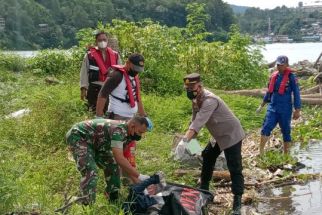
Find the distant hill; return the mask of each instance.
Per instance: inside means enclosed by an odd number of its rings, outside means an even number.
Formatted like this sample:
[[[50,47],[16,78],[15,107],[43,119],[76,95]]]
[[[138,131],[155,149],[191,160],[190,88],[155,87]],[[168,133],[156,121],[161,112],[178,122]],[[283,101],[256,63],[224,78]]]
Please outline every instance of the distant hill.
[[[242,6],[234,5],[230,4],[230,6],[235,14],[241,14],[245,13],[246,9],[250,8],[246,6]]]

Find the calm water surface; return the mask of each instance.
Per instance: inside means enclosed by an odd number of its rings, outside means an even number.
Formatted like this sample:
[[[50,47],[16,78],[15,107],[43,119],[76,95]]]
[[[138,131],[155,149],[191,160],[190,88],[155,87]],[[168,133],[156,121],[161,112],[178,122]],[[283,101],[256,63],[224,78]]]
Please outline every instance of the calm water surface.
[[[264,58],[267,62],[271,62],[275,60],[278,55],[287,55],[291,64],[296,63],[301,60],[308,60],[312,62],[316,62],[315,61],[318,57],[322,51],[322,42],[317,42],[319,43],[279,43],[269,44],[265,45],[265,47],[262,51]],[[37,54],[37,51],[13,51],[13,53],[15,53],[25,57],[31,57]]]
[[[262,197],[271,198],[277,198],[273,200],[268,200],[264,202],[259,203],[257,209],[261,214],[269,214],[273,215],[277,214],[304,215],[322,215],[322,183],[321,178],[318,180],[312,181],[304,185],[296,185],[281,187],[282,188],[267,189],[262,191]],[[322,141],[312,141],[306,149],[299,149],[299,145],[292,150],[298,152],[297,156],[300,162],[304,163],[307,167],[299,171],[299,173],[322,173]]]
[[[276,59],[278,55],[287,55],[289,58],[290,64],[296,63],[299,61],[304,60],[308,60],[311,62],[315,62],[316,60],[319,56],[322,51],[322,42],[317,42],[319,43],[282,43],[266,44],[264,50],[262,50],[262,54],[263,54],[265,59],[267,62],[271,62],[275,60]]]

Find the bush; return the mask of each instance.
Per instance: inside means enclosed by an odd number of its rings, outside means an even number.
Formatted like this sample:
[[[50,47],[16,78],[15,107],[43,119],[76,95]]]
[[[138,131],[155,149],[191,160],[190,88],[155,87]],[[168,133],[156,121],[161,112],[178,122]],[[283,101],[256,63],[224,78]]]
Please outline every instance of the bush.
[[[70,72],[74,65],[73,63],[76,59],[73,56],[69,51],[58,50],[54,49],[56,50],[43,50],[39,52],[36,56],[29,59],[28,58],[28,63],[29,69],[36,71],[39,70],[43,73],[53,75],[64,74],[62,73]]]
[[[15,72],[19,72],[24,70],[26,67],[26,60],[22,57],[18,55],[13,54],[6,52],[0,52],[0,60],[1,64],[0,65],[0,69],[7,70]]]
[[[106,26],[99,24],[96,28],[110,33],[118,38],[119,42],[120,51],[125,61],[128,54],[134,52],[138,52],[143,54],[146,60],[145,67],[145,72],[140,75],[142,80],[142,87],[145,92],[152,92],[161,95],[167,94],[174,95],[179,95],[183,92],[182,83],[182,79],[185,74],[197,71],[203,75],[205,84],[211,88],[228,89],[236,89],[260,87],[266,83],[267,75],[260,66],[262,62],[262,56],[256,47],[250,48],[251,40],[247,37],[241,35],[236,27],[232,27],[229,42],[225,43],[216,42],[210,43],[198,39],[187,36],[187,28],[181,28],[162,26],[156,23],[150,21],[138,22],[137,23],[118,20],[113,20],[112,25],[107,24]],[[78,33],[78,37],[82,46],[88,45],[89,41],[94,40],[92,33],[93,29],[83,29]]]

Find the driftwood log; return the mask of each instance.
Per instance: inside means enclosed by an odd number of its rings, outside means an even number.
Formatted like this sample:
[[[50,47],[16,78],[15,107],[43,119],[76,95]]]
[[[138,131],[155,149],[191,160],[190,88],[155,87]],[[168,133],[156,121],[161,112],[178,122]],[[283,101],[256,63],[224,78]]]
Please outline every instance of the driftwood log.
[[[246,96],[263,97],[265,94],[267,90],[268,89],[264,88],[262,89],[258,89],[242,90],[226,91],[226,93],[231,94],[236,94]]]
[[[249,182],[245,182],[244,185],[248,187],[259,187],[270,184],[274,184],[277,187],[285,186],[295,184],[302,183],[302,181],[297,179],[305,178],[308,179],[316,179],[320,177],[320,173],[317,173],[313,174],[310,173],[306,174],[293,174],[283,177],[276,177],[272,179],[263,181],[258,181],[254,183]],[[231,182],[230,175],[229,171],[213,171],[213,180],[215,181],[219,181],[221,182],[215,183],[215,186],[220,187],[224,187],[231,186]],[[174,172],[175,176],[181,177],[188,174],[194,177],[196,177],[200,176],[200,170],[193,170],[179,169]]]
[[[229,171],[213,171],[213,180],[218,181],[230,181],[230,175]],[[187,175],[191,175],[195,177],[199,177],[200,175],[200,171],[198,170],[191,170],[179,169],[174,172],[174,175],[179,177],[189,174]]]
[[[312,94],[319,93],[320,88],[317,84],[317,86],[315,86],[305,90],[302,90],[301,93],[303,95],[308,94]]]
[[[316,105],[322,105],[322,96],[320,92],[320,88],[319,86],[315,86],[306,90],[301,91],[301,99],[303,104]],[[245,90],[225,91],[229,94],[236,94],[246,96],[263,97],[265,94],[267,89],[265,88],[261,89],[257,89]]]
[[[316,94],[309,94],[301,95],[302,98],[318,98],[322,99],[322,95],[318,93],[314,93]]]
[[[316,68],[317,70],[317,66],[319,62],[321,57],[322,57],[322,51],[319,56],[313,66],[313,68]]]

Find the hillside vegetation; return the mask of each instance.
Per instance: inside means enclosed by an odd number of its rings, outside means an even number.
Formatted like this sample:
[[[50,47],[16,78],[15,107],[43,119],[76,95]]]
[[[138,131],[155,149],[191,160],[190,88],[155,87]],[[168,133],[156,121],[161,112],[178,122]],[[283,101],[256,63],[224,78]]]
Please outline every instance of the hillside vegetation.
[[[190,3],[196,2],[191,0],[147,0],[136,1],[126,0],[90,0],[92,1],[81,0],[0,0],[0,18],[4,18],[5,24],[3,31],[0,28],[0,48],[10,50],[30,50],[48,48],[70,48],[77,44],[76,34],[80,29],[89,27],[94,28],[99,20],[104,24],[109,23],[114,19],[119,19],[136,22],[148,19],[166,26],[184,27],[187,23],[186,16],[187,15],[186,6]],[[207,22],[207,30],[214,33],[210,39],[225,39],[231,24],[235,23],[233,13],[229,5],[220,0],[202,0],[197,2],[207,4],[206,11],[210,18]]]

